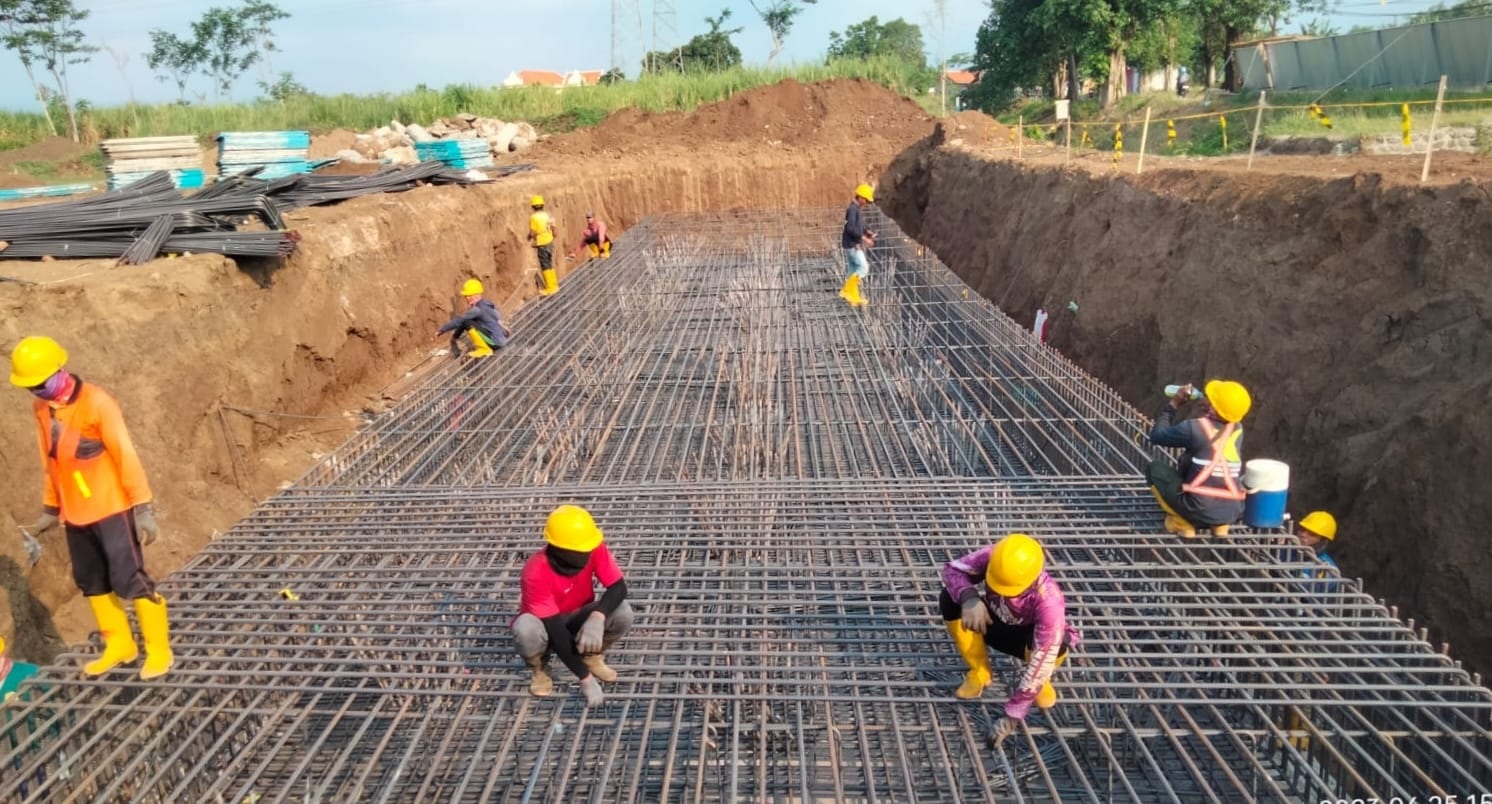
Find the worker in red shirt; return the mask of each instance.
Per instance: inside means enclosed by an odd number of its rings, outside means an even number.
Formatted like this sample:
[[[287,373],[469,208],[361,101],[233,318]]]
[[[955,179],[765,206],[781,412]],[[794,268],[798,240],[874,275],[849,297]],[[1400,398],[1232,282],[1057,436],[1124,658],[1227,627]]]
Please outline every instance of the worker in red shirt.
[[[116,401],[107,392],[64,370],[68,353],[52,338],[33,336],[22,339],[11,355],[11,384],[31,390],[39,438],[41,462],[44,470],[43,513],[27,533],[28,541],[61,523],[65,527],[74,580],[89,602],[105,644],[101,657],[85,665],[84,674],[95,677],[139,657],[122,599],[133,601],[147,655],[139,677],[145,681],[167,674],[175,660],[170,646],[166,603],[145,571],[141,546],[151,544],[160,534],[151,509],[152,492]],[[40,547],[27,544],[35,557]]]
[[[604,662],[604,653],[630,628],[634,614],[626,601],[627,587],[621,570],[605,544],[603,534],[588,511],[576,505],[561,505],[549,515],[545,529],[546,546],[532,555],[522,569],[520,611],[512,626],[517,649],[532,672],[530,692],[538,697],[552,694],[553,684],[547,663],[551,649],[579,680],[588,707],[598,705],[604,701],[600,683],[614,681],[618,674]],[[597,581],[605,589],[598,601],[594,592]]]

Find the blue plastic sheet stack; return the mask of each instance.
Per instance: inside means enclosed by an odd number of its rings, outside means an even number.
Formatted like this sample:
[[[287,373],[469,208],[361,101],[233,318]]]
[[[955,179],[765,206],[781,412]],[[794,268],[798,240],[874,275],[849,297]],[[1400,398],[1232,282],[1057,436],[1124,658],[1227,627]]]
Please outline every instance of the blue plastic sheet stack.
[[[257,176],[262,179],[273,179],[310,172],[324,162],[308,160],[310,134],[306,131],[269,131],[265,132],[224,132],[219,135],[218,173],[221,178],[255,168],[262,168]]]
[[[450,167],[457,168],[484,168],[494,166],[488,141],[482,138],[467,138],[463,139],[447,139],[415,143],[416,154],[421,161],[439,161]]]
[[[68,184],[10,189],[0,189],[0,201],[11,201],[37,198],[66,196],[90,192],[97,189],[97,185],[89,183]]]

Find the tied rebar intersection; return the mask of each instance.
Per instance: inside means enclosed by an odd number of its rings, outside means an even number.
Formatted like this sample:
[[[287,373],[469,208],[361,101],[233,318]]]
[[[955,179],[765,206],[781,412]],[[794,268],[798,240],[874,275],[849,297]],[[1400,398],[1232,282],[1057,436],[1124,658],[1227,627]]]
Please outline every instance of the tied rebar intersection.
[[[169,676],[144,684],[124,670],[82,681],[77,654],[44,671],[0,716],[0,799],[12,801],[1232,801],[1439,800],[1492,793],[1491,692],[1349,580],[1320,574],[1311,559],[1277,532],[1185,541],[1160,533],[1160,516],[1142,481],[1146,419],[990,305],[882,217],[863,309],[839,300],[838,209],[657,217],[629,231],[610,260],[594,262],[514,318],[515,340],[491,359],[454,361],[167,580],[178,665]],[[937,615],[940,564],[1013,530],[1041,537],[1083,640],[1054,679],[1062,700],[996,749],[985,738],[1019,669],[997,656],[995,684],[977,704],[952,698],[963,669]],[[545,515],[561,501],[590,507],[625,569],[638,622],[607,659],[621,674],[602,706],[588,710],[559,664],[554,696],[534,699],[506,628],[517,611],[519,569],[539,544]]]

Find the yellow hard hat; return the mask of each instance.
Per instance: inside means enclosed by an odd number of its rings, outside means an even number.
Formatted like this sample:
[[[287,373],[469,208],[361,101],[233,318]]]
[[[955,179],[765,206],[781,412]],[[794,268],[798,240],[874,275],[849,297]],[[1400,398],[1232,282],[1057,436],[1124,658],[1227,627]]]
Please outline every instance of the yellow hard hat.
[[[538,195],[534,195],[531,199],[531,207],[540,207],[544,205],[544,200],[542,196]]]
[[[44,336],[30,336],[21,340],[12,352],[11,361],[12,371],[10,380],[13,385],[24,388],[33,388],[43,384],[66,364],[69,354],[55,340]]]
[[[1025,534],[1013,533],[997,542],[992,551],[986,574],[986,584],[993,591],[1003,597],[1015,597],[1030,587],[1036,580],[1044,568],[1044,556],[1042,548],[1036,540]]]
[[[856,196],[864,199],[868,202],[874,202],[874,196],[873,189],[869,184],[863,183],[858,185],[855,191]]]
[[[1329,541],[1334,541],[1337,531],[1337,523],[1332,514],[1324,511],[1313,511],[1300,520],[1299,527]]]
[[[559,548],[581,552],[590,552],[602,543],[603,535],[590,513],[579,505],[560,505],[550,515],[545,526],[545,538],[547,543]]]
[[[480,295],[484,292],[484,288],[482,284],[479,280],[473,278],[465,281],[461,288],[461,295],[466,296]]]
[[[1246,416],[1252,405],[1250,394],[1242,384],[1234,381],[1212,380],[1205,384],[1204,392],[1207,399],[1220,418],[1228,422],[1239,422]]]

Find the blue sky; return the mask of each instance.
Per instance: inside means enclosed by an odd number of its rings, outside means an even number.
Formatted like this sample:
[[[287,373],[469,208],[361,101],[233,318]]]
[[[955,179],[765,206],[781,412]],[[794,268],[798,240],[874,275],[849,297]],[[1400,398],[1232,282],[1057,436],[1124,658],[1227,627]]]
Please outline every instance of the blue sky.
[[[606,69],[611,59],[611,0],[278,0],[293,17],[277,25],[279,53],[274,54],[273,69],[293,72],[299,81],[318,93],[403,91],[422,83],[439,88],[451,83],[496,84],[515,69]],[[82,25],[92,44],[106,46],[125,60],[122,72],[109,52],[98,52],[90,63],[72,68],[73,95],[97,105],[121,104],[132,94],[141,101],[174,100],[175,88],[155,79],[145,62],[150,30],[159,27],[185,34],[189,22],[213,5],[230,5],[229,0],[76,0],[93,15]],[[801,14],[779,61],[815,61],[822,57],[830,33],[875,14],[884,20],[900,17],[921,26],[931,55],[938,49],[932,18],[933,0],[821,0]],[[706,29],[703,19],[728,6],[733,12],[732,25],[746,28],[735,39],[748,63],[764,63],[770,50],[770,39],[746,0],[675,0],[679,42]],[[1345,0],[1331,20],[1344,30],[1354,24],[1392,25],[1394,13],[1406,15],[1429,5],[1429,0]],[[986,0],[947,0],[947,52],[972,51],[976,29],[988,12]],[[0,52],[0,109],[31,109],[35,105],[22,68],[10,51]],[[646,36],[651,36],[653,0],[629,0],[622,5],[643,8],[643,31],[640,35],[635,17],[624,27],[620,50],[629,71],[638,62]],[[234,99],[252,99],[261,68],[256,68],[235,88]]]

